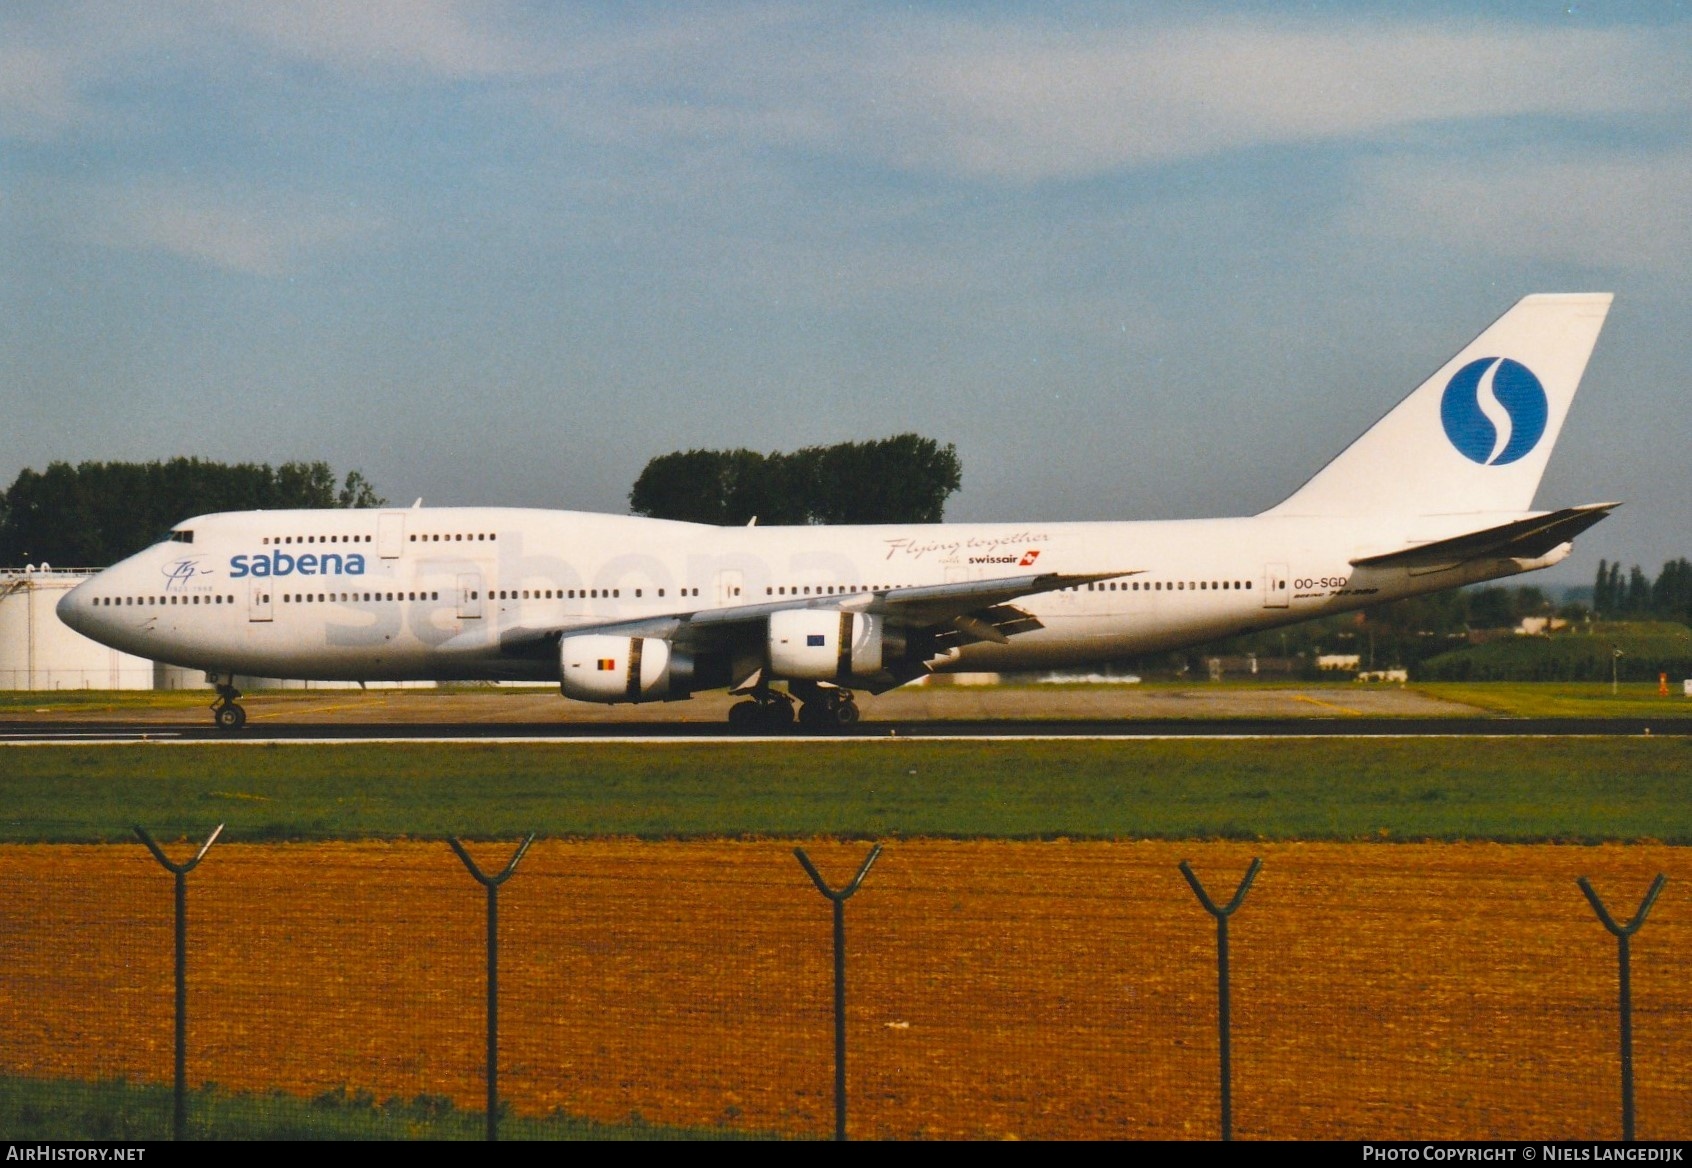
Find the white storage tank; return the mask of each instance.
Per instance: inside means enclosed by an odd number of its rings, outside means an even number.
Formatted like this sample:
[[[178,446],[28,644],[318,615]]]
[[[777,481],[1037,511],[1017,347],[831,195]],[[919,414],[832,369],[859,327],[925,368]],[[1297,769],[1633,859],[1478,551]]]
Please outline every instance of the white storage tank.
[[[93,574],[93,570],[53,570],[46,568],[0,569],[0,690],[103,689],[152,689],[154,684],[154,663],[101,645],[66,627],[57,617],[56,604],[71,589]]]

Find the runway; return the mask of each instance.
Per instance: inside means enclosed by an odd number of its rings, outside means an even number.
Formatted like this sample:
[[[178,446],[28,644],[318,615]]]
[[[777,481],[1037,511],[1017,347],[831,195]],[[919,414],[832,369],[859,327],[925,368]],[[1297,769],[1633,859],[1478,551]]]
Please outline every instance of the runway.
[[[1692,717],[1639,718],[1365,717],[1327,718],[908,720],[863,723],[846,730],[785,732],[751,735],[719,723],[658,721],[514,723],[391,722],[369,723],[251,723],[238,733],[200,724],[146,721],[0,722],[0,745],[78,745],[114,743],[216,744],[436,742],[529,743],[598,742],[776,741],[789,743],[890,740],[1104,740],[1288,738],[1557,737],[1629,736],[1692,737]]]

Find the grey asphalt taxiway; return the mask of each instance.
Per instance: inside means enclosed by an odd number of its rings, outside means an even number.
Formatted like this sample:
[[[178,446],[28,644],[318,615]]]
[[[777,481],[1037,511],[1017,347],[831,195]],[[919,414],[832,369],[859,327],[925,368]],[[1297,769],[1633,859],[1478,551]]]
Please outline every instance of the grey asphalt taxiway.
[[[815,731],[798,728],[752,735],[725,725],[695,722],[525,723],[346,722],[250,724],[239,732],[222,731],[210,725],[123,721],[15,722],[0,724],[0,744],[183,743],[555,742],[578,741],[831,741],[899,738],[924,740],[1250,738],[1328,737],[1343,738],[1648,736],[1692,737],[1692,718],[1351,718],[1264,719],[972,720],[862,722],[850,728]]]
[[[1504,736],[1692,736],[1692,702],[1676,698],[1622,717],[1507,717],[1397,686],[950,686],[914,687],[860,700],[864,720],[850,728],[818,732],[799,728],[751,735],[726,725],[731,698],[718,693],[683,702],[645,706],[599,707],[563,701],[554,690],[303,690],[254,692],[244,700],[250,719],[241,731],[219,731],[197,697],[185,693],[162,699],[45,694],[0,716],[0,744],[134,742],[219,743],[433,741],[523,742],[650,741],[949,739],[1063,739]]]

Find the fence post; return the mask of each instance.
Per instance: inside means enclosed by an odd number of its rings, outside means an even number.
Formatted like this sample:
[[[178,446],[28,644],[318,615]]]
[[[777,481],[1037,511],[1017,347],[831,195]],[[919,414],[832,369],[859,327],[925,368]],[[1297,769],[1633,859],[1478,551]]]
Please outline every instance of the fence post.
[[[1603,925],[1618,941],[1620,1042],[1623,1141],[1633,1142],[1635,1117],[1632,1054],[1632,1017],[1630,974],[1630,938],[1641,927],[1655,900],[1666,883],[1666,876],[1659,872],[1632,920],[1625,926],[1617,925],[1585,876],[1577,877],[1577,882]]]
[[[882,844],[876,843],[851,881],[843,889],[835,890],[827,884],[802,848],[796,847],[793,853],[820,893],[833,902],[835,1052],[835,1140],[846,1141],[846,1044],[844,903],[856,892],[882,850]]]
[[[504,869],[495,877],[483,873],[456,837],[449,837],[448,842],[473,877],[486,888],[487,901],[486,958],[486,1082],[487,1094],[486,1141],[498,1141],[498,1105],[498,889],[513,873],[517,865],[535,838],[533,831],[520,844]]]
[[[182,864],[172,863],[145,829],[136,824],[133,829],[158,862],[174,875],[175,895],[175,1023],[173,1140],[181,1142],[187,1139],[186,1070],[186,1027],[187,1005],[186,972],[186,903],[187,876],[202,860],[223,829],[225,824],[220,823],[209,835],[192,860]]]
[[[1180,861],[1178,867],[1205,910],[1215,918],[1217,926],[1218,968],[1218,1020],[1220,1047],[1221,1140],[1232,1141],[1231,1102],[1231,1060],[1228,927],[1229,918],[1240,906],[1261,867],[1261,859],[1254,857],[1234,896],[1225,908],[1218,908],[1202,886],[1186,860]]]

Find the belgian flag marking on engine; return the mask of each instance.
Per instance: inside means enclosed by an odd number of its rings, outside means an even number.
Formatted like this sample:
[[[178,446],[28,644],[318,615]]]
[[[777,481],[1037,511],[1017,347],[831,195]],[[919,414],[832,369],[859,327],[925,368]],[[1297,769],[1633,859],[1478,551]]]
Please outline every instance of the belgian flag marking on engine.
[[[616,663],[614,659],[605,658],[597,659],[597,667],[599,671],[616,671]]]

